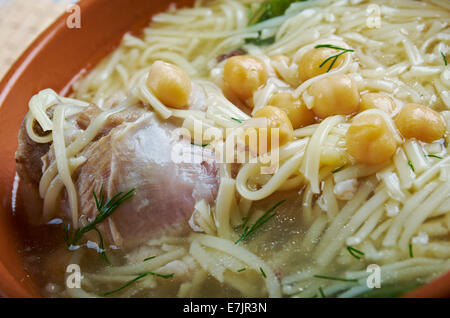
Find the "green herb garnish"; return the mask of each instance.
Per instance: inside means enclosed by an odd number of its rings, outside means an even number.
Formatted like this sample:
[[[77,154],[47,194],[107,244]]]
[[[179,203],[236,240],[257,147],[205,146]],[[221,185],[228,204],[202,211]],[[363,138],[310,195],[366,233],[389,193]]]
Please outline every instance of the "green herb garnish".
[[[152,257],[145,258],[143,261],[145,262],[153,259],[157,257],[155,256],[150,256]]]
[[[105,297],[118,292],[126,288],[135,282],[149,275],[166,279],[172,278],[174,275],[173,273],[168,275],[164,275],[152,272],[147,272],[137,276],[137,277],[131,280],[124,285],[117,289],[101,294],[101,296]]]
[[[107,218],[113,214],[113,212],[117,210],[117,208],[135,196],[136,187],[132,189],[126,193],[120,192],[112,197],[112,198],[105,203],[105,197],[103,191],[103,185],[100,190],[99,194],[96,194],[95,191],[92,192],[95,202],[98,213],[94,220],[87,225],[79,229],[75,232],[74,237],[70,240],[69,233],[69,229],[70,228],[66,227],[65,232],[64,239],[69,247],[77,244],[84,234],[89,232],[93,230],[97,232],[100,241],[99,248],[102,250],[101,253],[106,262],[110,263],[106,256],[103,240],[103,238],[100,232],[96,226],[101,223]]]
[[[410,258],[414,258],[413,251],[413,245],[411,244],[409,244],[409,256]]]
[[[341,171],[346,167],[344,166],[340,167],[335,170],[331,172],[334,174],[337,173]]]
[[[264,278],[267,278],[267,276],[263,269],[260,267],[260,270]]]
[[[323,287],[319,287],[319,291],[322,298],[326,298],[326,296],[322,288]]]
[[[253,10],[252,7],[249,7],[249,19],[248,25],[254,25],[273,18],[284,15],[286,11],[290,6],[293,2],[307,1],[305,0],[268,0],[260,4],[260,6]],[[254,44],[258,46],[265,45],[269,45],[275,43],[275,37],[270,37],[265,39],[261,39],[261,32],[258,32],[258,37],[253,39],[247,39],[246,43]]]
[[[304,1],[306,0],[268,0],[270,1],[265,1],[255,10],[249,9],[249,25],[253,25],[267,20],[273,18],[284,15],[286,11],[292,3],[297,2]]]
[[[415,169],[411,161],[408,161],[408,165],[411,169],[414,173],[415,171]]]
[[[359,256],[364,256],[365,254],[365,253],[350,246],[347,246],[347,249],[350,254],[357,259],[358,259],[362,258]]]
[[[352,49],[347,49],[336,46],[329,44],[321,44],[323,45],[319,45],[315,46],[315,49],[324,48],[330,48],[338,50],[343,52],[341,52],[335,55],[331,56],[324,61],[319,67],[322,68],[327,62],[332,61],[327,71],[327,73],[331,70],[334,65],[339,57],[344,54],[350,52],[354,52],[354,50]]]
[[[202,147],[203,147],[203,148],[208,146],[211,144],[197,144],[193,142],[191,142],[191,145]]]
[[[442,51],[440,52],[442,57],[444,61],[445,66],[447,66],[448,65],[446,57],[446,56]]]
[[[246,270],[246,268],[242,268],[238,270],[236,271],[238,272],[242,272]]]
[[[234,243],[237,244],[246,239],[262,226],[268,221],[276,215],[276,212],[272,212],[285,202],[286,202],[286,200],[282,200],[284,201],[281,201],[276,204],[266,212],[251,226],[245,226],[244,231],[240,238]]]
[[[243,120],[237,119],[232,117],[231,119],[239,123],[243,123]]]
[[[435,155],[424,155],[427,157],[439,159],[444,159],[442,157]]]
[[[335,277],[319,275],[314,275],[314,277],[322,279],[337,281],[348,282],[358,282],[358,280],[356,279],[350,279]]]

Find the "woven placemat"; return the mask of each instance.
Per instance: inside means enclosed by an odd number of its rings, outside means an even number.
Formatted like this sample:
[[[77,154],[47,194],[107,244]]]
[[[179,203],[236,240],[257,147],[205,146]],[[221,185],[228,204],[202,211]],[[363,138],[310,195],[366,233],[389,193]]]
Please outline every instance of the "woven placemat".
[[[39,34],[69,7],[69,0],[0,0],[0,79],[3,77],[14,62]]]

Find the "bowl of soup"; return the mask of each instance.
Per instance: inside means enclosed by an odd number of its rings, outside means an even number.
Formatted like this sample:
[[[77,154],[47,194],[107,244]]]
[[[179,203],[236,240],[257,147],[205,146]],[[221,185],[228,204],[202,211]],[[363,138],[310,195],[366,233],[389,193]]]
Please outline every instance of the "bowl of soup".
[[[299,1],[105,1],[83,0],[55,22],[24,53],[0,84],[0,137],[3,142],[1,157],[0,292],[9,297],[323,297],[444,297],[449,295],[450,243],[450,184],[449,180],[450,70],[447,64],[449,7],[445,1],[363,1],[353,4],[321,0]]]

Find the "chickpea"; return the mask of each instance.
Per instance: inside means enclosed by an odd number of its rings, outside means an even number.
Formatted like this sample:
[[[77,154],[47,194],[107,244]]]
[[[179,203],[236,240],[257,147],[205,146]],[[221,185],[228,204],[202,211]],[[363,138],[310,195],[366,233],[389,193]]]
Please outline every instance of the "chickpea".
[[[305,81],[309,79],[325,73],[327,72],[333,60],[330,60],[321,67],[322,63],[330,57],[336,55],[341,51],[329,48],[321,48],[317,49],[313,48],[301,57],[298,62],[298,68],[299,78],[301,81]],[[336,59],[336,61],[331,69],[339,68],[343,63],[345,56],[341,56]]]
[[[314,123],[315,119],[314,111],[308,109],[301,101],[300,99],[295,99],[291,93],[287,92],[280,92],[273,95],[269,100],[268,104],[279,108],[284,111],[285,111],[292,124],[293,128],[295,129],[309,125]]]
[[[446,129],[446,124],[441,115],[437,112],[426,106],[411,103],[404,106],[396,117],[395,122],[401,133],[406,139],[415,138],[424,142],[429,143],[444,137]]]
[[[393,132],[389,128],[383,117],[378,114],[362,114],[362,115],[354,119],[347,132],[346,138],[347,152],[358,162],[373,165],[383,163],[392,157],[396,151],[397,145]]]
[[[394,101],[389,97],[385,95],[377,93],[367,93],[369,94],[365,94],[361,97],[360,110],[362,111],[375,108],[383,111],[390,115],[394,114],[395,106]]]
[[[317,116],[323,119],[333,115],[349,115],[358,111],[360,102],[360,97],[357,86],[352,79],[352,78],[346,75],[339,75],[334,75],[321,79],[314,83],[309,87],[308,92],[314,99],[313,105],[312,109]]]
[[[279,128],[279,146],[283,145],[294,139],[293,127],[286,113],[280,109],[276,107],[270,106],[266,106],[256,111],[253,118],[259,118],[263,117],[267,118],[268,122],[267,130],[264,128],[258,128],[266,130],[267,134],[267,151],[270,151],[274,145],[271,144],[271,128]],[[259,139],[259,132],[258,130],[258,141]],[[261,150],[257,152],[261,154]]]
[[[160,61],[155,61],[150,68],[147,81],[148,86],[159,100],[166,106],[176,108],[181,108],[187,105],[191,91],[191,81],[188,75],[180,68],[178,66]]]
[[[228,59],[224,67],[224,77],[223,79],[226,86],[239,98],[244,102],[253,97],[253,93],[267,81],[268,74],[264,63],[255,57],[245,56],[235,56]]]

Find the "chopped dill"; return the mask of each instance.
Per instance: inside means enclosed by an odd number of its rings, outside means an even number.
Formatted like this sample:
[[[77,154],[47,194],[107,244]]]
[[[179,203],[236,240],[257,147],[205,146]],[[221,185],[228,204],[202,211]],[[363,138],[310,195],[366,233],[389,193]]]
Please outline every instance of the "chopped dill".
[[[263,269],[260,267],[260,270],[264,278],[267,278],[267,276]]]
[[[340,167],[335,170],[331,172],[334,174],[337,173],[341,171],[346,167],[344,166]]]
[[[411,161],[408,161],[408,165],[411,169],[414,173],[415,171],[415,169]]]
[[[172,278],[174,276],[173,272],[172,274],[165,275],[152,272],[145,272],[147,273],[140,274],[135,278],[131,280],[119,288],[105,293],[101,294],[102,297],[105,297],[118,292],[126,288],[135,282],[149,275],[166,279]]]
[[[106,256],[104,245],[104,241],[100,231],[98,230],[97,226],[110,216],[123,204],[135,196],[136,187],[125,193],[120,192],[115,195],[105,203],[105,197],[102,186],[99,193],[92,192],[95,202],[98,213],[94,220],[85,226],[77,230],[74,235],[72,239],[70,239],[69,231],[69,227],[65,227],[64,239],[69,248],[70,247],[76,245],[86,232],[94,231],[98,233],[99,239],[99,249],[101,250],[101,254],[105,261],[109,264],[111,264]]]
[[[442,51],[440,52],[444,62],[445,66],[447,66],[448,65],[446,56]]]
[[[242,241],[246,239],[262,226],[272,218],[276,215],[276,212],[272,212],[281,205],[286,202],[286,200],[282,200],[284,201],[281,201],[276,204],[266,212],[251,226],[246,226],[245,222],[243,226],[245,226],[244,230],[241,236],[234,244],[238,244]]]
[[[444,159],[442,157],[435,155],[425,155],[425,157],[427,157],[439,159]]]
[[[211,144],[197,144],[193,142],[191,142],[191,145],[202,147],[203,147],[203,148],[208,146]]]
[[[236,271],[238,272],[242,272],[246,270],[246,268],[242,268],[238,270]]]
[[[349,279],[337,277],[326,276],[322,275],[314,275],[315,278],[330,280],[336,281],[349,282],[358,282],[358,280],[356,279]]]
[[[358,259],[362,258],[360,257],[365,255],[365,253],[357,249],[350,246],[347,246],[347,249],[350,254],[357,259]]]
[[[243,123],[243,120],[237,119],[232,117],[231,119],[239,123]]]
[[[319,291],[322,298],[326,298],[326,296],[322,288],[323,287],[319,287]]]
[[[150,256],[152,257],[145,258],[143,261],[145,262],[153,259],[157,257],[155,256]]]
[[[409,256],[410,258],[414,258],[413,251],[413,245],[411,244],[409,244]]]
[[[327,73],[331,70],[334,65],[339,57],[344,54],[350,52],[354,52],[354,50],[352,49],[347,49],[336,46],[329,44],[322,44],[314,47],[315,49],[324,48],[330,48],[338,50],[343,52],[341,52],[335,55],[329,57],[318,67],[322,68],[327,62],[332,61],[327,71]]]

